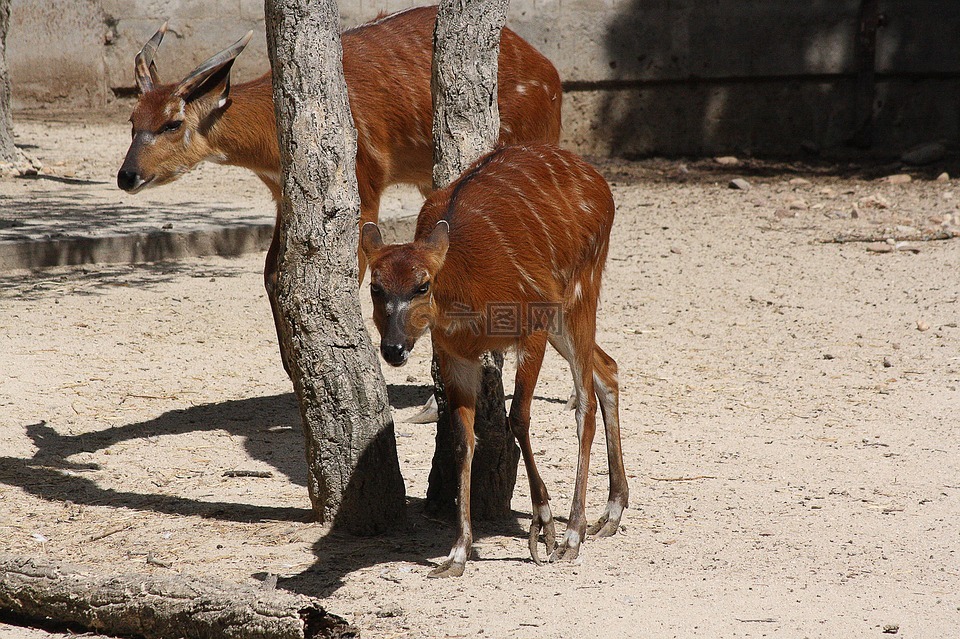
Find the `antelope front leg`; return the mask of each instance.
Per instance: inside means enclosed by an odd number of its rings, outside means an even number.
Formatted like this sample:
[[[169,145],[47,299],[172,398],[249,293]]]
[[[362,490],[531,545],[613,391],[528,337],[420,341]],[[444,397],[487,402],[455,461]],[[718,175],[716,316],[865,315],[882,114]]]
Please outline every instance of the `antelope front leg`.
[[[538,565],[542,564],[538,550],[538,539],[542,531],[548,557],[557,549],[555,525],[549,504],[549,495],[536,465],[532,449],[529,432],[531,403],[544,356],[547,339],[544,333],[532,335],[517,345],[518,361],[514,393],[509,416],[509,423],[512,431],[520,446],[529,482],[532,505],[532,518],[529,531],[528,544],[532,560]]]
[[[597,402],[593,388],[592,371],[588,365],[579,380],[575,381],[575,391],[577,395],[576,417],[579,445],[578,461],[574,493],[570,516],[564,538],[558,549],[551,556],[551,560],[571,561],[577,558],[586,533],[586,520],[585,509],[586,489],[589,471],[590,452],[596,428],[596,418]]]
[[[438,353],[438,357],[451,414],[451,424],[457,433],[457,455],[459,464],[458,519],[458,537],[447,558],[442,564],[429,573],[428,577],[457,577],[463,574],[473,541],[470,511],[471,470],[475,442],[474,427],[477,388],[479,383],[481,368],[479,362],[454,361]]]

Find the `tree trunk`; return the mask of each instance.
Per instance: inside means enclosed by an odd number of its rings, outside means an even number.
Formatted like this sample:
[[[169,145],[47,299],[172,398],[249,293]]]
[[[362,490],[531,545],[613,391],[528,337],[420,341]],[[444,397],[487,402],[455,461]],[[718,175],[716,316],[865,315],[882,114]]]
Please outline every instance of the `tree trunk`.
[[[25,620],[53,621],[60,625],[79,626],[87,630],[116,635],[161,639],[175,637],[194,639],[239,639],[243,637],[257,637],[261,639],[346,639],[360,635],[341,618],[326,612],[318,600],[284,591],[259,589],[249,586],[231,586],[220,582],[181,575],[158,576],[141,574],[103,575],[78,567],[40,559],[0,555],[0,609]]]
[[[278,297],[285,350],[291,355],[291,373],[304,424],[311,501],[318,519],[357,534],[374,534],[386,530],[404,515],[404,493],[385,381],[360,313],[357,260],[359,199],[355,170],[356,136],[343,77],[339,11],[334,0],[267,0],[265,5],[269,55],[273,71],[274,96],[282,171]]]
[[[508,0],[441,0],[436,24],[432,75],[434,159],[433,179],[435,188],[442,188],[457,178],[472,162],[493,149],[499,136],[500,122],[497,99],[497,68],[501,30],[505,23]],[[505,518],[509,515],[520,453],[508,424],[502,382],[503,355],[486,354],[481,384],[478,394],[475,428],[477,442],[473,462],[471,493],[471,510],[474,518],[485,519]],[[427,507],[434,512],[448,512],[454,509],[458,477],[453,431],[438,368],[434,361],[433,374],[439,414],[436,446],[427,494]]]
[[[9,24],[10,12],[10,0],[0,0],[0,162],[15,162],[18,158],[17,150],[15,146],[12,131],[12,123],[10,105],[11,95],[8,70],[6,62],[6,38]]]

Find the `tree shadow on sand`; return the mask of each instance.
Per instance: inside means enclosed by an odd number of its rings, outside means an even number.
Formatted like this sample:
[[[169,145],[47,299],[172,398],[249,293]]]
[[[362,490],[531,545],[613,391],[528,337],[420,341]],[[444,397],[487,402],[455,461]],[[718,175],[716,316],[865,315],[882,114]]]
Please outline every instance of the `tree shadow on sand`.
[[[30,458],[0,456],[0,483],[15,486],[46,501],[144,511],[245,523],[272,521],[310,521],[313,517],[304,488],[304,508],[255,505],[225,501],[208,501],[167,494],[118,490],[99,486],[95,476],[99,466],[70,460],[79,453],[99,451],[125,441],[200,431],[221,430],[242,438],[249,457],[267,464],[299,486],[306,486],[306,467],[298,406],[292,393],[207,404],[170,411],[154,419],[78,435],[63,435],[42,421],[24,427],[37,452]],[[336,524],[314,544],[315,563],[301,573],[281,579],[281,587],[300,593],[323,597],[337,591],[348,573],[381,563],[403,561],[428,567],[427,557],[445,555],[455,536],[455,523],[425,516],[423,499],[407,497],[407,519],[387,534],[365,538],[352,536],[339,531]],[[518,520],[529,515],[514,511],[509,519],[475,523],[475,536],[479,540],[492,534],[517,537],[517,561],[526,561],[526,533]],[[395,409],[421,405],[432,388],[425,385],[389,385],[390,400]],[[152,454],[163,455],[164,439],[160,439]]]

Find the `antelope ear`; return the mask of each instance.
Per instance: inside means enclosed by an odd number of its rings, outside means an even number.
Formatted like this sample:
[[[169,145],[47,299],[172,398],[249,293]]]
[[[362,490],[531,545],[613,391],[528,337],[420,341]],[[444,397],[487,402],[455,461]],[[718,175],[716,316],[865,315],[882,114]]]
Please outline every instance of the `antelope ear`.
[[[175,90],[174,95],[189,103],[202,98],[214,98],[217,102],[217,108],[223,107],[226,103],[230,88],[230,71],[236,58],[249,42],[253,35],[253,31],[249,31],[246,35],[231,46],[210,58],[182,80]]]
[[[446,254],[449,247],[449,234],[450,228],[449,223],[445,220],[440,220],[425,242],[426,246],[436,255],[441,265],[445,259]]]
[[[362,249],[369,262],[377,254],[384,245],[379,227],[373,222],[366,222],[361,229],[361,239],[360,244]]]

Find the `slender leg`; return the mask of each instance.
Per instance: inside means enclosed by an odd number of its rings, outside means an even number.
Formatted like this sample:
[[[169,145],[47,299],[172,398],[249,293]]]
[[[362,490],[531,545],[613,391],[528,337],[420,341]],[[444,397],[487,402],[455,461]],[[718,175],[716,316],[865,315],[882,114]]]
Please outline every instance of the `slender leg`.
[[[544,332],[529,336],[517,346],[518,362],[514,394],[510,409],[509,420],[511,429],[520,446],[529,482],[532,505],[532,518],[529,534],[529,547],[532,559],[538,565],[542,564],[537,548],[539,535],[542,530],[548,556],[556,550],[557,543],[554,521],[549,504],[549,495],[536,466],[529,435],[530,421],[530,408],[534,391],[542,364],[547,340]]]
[[[579,448],[574,494],[568,524],[561,544],[550,560],[574,560],[579,554],[580,546],[586,535],[586,519],[585,510],[586,488],[589,475],[590,452],[596,429],[597,400],[594,392],[593,373],[593,340],[595,315],[591,316],[587,313],[568,314],[566,323],[567,333],[557,338],[551,338],[551,342],[568,361],[572,371],[576,397],[576,417]],[[570,327],[577,327],[581,330],[575,333]]]
[[[456,448],[459,464],[458,515],[458,537],[445,562],[429,573],[428,577],[457,577],[463,574],[466,561],[469,556],[473,540],[470,513],[471,467],[475,443],[474,424],[477,391],[480,379],[481,367],[478,361],[457,360],[441,352],[437,353],[451,414],[452,426],[457,429],[458,443]]]
[[[608,462],[609,490],[608,502],[604,513],[596,523],[589,527],[587,534],[602,537],[611,536],[617,532],[623,511],[628,507],[629,490],[623,462],[619,422],[619,394],[616,362],[598,346],[594,348],[594,384],[604,423]]]

